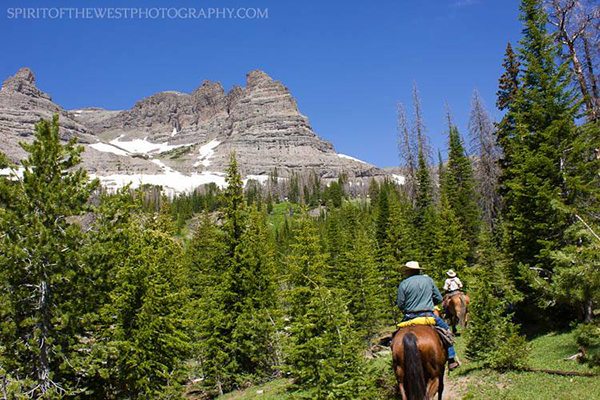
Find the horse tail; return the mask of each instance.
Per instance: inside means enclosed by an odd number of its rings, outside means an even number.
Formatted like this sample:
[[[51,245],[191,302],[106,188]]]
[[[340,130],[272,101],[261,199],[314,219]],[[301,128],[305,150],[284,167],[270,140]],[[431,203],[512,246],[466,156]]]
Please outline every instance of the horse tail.
[[[459,297],[460,297],[461,305],[459,321],[461,329],[461,331],[465,329],[466,323],[466,314],[467,310],[465,296],[461,294]]]
[[[423,368],[420,354],[417,343],[417,338],[415,334],[409,331],[403,338],[404,366],[405,376],[403,382],[407,397],[410,400],[421,400],[426,398],[426,386]]]

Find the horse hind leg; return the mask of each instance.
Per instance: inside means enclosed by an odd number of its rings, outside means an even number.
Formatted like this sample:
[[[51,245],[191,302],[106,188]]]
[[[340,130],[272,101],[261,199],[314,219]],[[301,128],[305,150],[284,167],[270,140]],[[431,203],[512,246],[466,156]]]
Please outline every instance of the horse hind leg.
[[[407,400],[407,397],[406,392],[404,388],[404,377],[403,372],[401,368],[397,367],[395,372],[397,380],[398,390],[402,400]]]
[[[438,392],[440,387],[440,382],[438,377],[435,377],[429,381],[428,386],[427,395],[427,399],[433,399]]]
[[[399,385],[399,389],[400,395],[402,400],[406,400],[408,399],[406,393],[406,392],[402,383]]]

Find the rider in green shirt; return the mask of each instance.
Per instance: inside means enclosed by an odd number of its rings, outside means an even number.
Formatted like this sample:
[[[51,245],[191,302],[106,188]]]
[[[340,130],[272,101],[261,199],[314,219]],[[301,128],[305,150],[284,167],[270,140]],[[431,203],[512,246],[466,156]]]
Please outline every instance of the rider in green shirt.
[[[421,273],[422,269],[417,261],[410,261],[405,264],[403,272],[406,277],[399,285],[397,293],[397,304],[400,309],[405,315],[403,321],[406,321],[417,317],[426,316],[434,317],[436,325],[450,331],[448,324],[441,318],[433,313],[435,304],[442,302],[442,297],[432,278]],[[449,370],[455,370],[460,364],[456,356],[454,346],[448,347],[448,354]]]

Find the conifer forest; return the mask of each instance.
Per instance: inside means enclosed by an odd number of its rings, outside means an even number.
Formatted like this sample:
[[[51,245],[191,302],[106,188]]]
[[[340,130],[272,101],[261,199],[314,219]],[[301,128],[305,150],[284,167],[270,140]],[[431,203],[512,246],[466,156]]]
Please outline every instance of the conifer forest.
[[[310,169],[282,179],[274,168],[266,182],[243,181],[235,152],[231,154],[224,187],[209,183],[190,192],[167,197],[156,185],[107,191],[80,166],[82,149],[75,141],[60,141],[61,119],[42,120],[35,126],[35,142],[21,145],[28,155],[17,166],[0,152],[0,169],[21,169],[23,173],[0,177],[0,393],[3,398],[86,398],[109,399],[160,398],[215,398],[249,389],[255,394],[277,381],[286,386],[271,398],[387,399],[398,395],[386,339],[403,317],[395,301],[405,262],[416,260],[441,290],[450,268],[458,273],[470,298],[469,320],[457,343],[462,364],[446,386],[463,379],[471,398],[520,398],[519,394],[486,393],[466,371],[477,364],[476,376],[540,376],[531,384],[543,386],[534,340],[556,332],[568,332],[564,355],[575,358],[548,369],[596,374],[600,366],[600,9],[594,2],[522,0],[520,6],[521,40],[507,44],[495,104],[485,104],[476,90],[472,95],[469,125],[457,126],[448,108],[446,132],[428,132],[417,84],[412,85],[412,104],[397,104],[398,150],[403,180],[375,179],[358,188],[343,177],[326,180]],[[447,158],[431,146],[430,134],[445,134]],[[590,399],[600,396],[596,377],[583,377]],[[489,107],[497,107],[502,118],[493,121]],[[567,377],[561,389],[569,391]]]

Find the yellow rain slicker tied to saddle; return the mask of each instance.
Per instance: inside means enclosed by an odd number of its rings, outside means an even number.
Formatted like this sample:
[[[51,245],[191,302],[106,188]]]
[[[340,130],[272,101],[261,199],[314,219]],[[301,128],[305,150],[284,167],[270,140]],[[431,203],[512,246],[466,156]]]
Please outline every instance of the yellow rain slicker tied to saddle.
[[[416,318],[397,324],[397,327],[400,328],[419,325],[435,325],[435,319],[432,317],[416,317]]]

